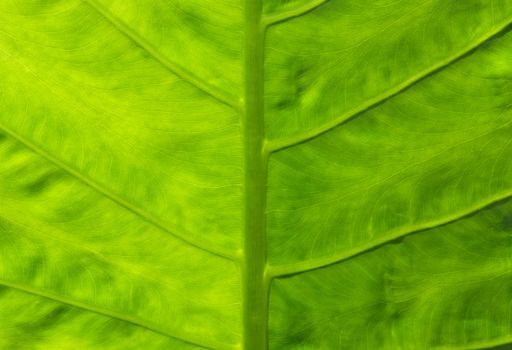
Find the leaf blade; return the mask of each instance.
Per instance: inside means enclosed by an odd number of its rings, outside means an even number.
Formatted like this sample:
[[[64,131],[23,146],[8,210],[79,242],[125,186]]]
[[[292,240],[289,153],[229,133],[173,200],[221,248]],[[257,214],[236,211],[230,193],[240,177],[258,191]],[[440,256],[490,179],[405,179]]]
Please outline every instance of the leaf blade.
[[[297,135],[306,135],[314,129],[316,133],[338,123],[351,111],[360,109],[370,101],[379,100],[386,91],[396,91],[408,84],[416,76],[452,59],[459,52],[467,50],[474,39],[487,37],[509,23],[512,15],[512,9],[508,3],[501,1],[490,4],[486,1],[474,0],[447,6],[441,1],[412,1],[407,3],[380,1],[370,4],[358,1],[329,1],[306,15],[270,27],[268,33],[266,67],[266,120],[267,136],[269,140],[293,138]]]
[[[213,347],[229,348],[236,344],[239,336],[239,306],[236,302],[240,293],[237,278],[239,271],[236,263],[193,247],[171,236],[98,193],[8,137],[4,137],[0,145],[1,158],[5,160],[0,167],[4,181],[0,182],[0,194],[3,200],[0,222],[2,261],[0,272],[2,283],[99,313],[141,325],[184,340]],[[210,287],[206,290],[201,286],[207,283]],[[221,325],[216,321],[220,318],[225,322]]]
[[[269,260],[272,265],[286,264],[342,254],[397,232],[405,233],[411,227],[426,227],[431,222],[448,220],[456,212],[464,213],[508,194],[512,185],[507,182],[510,167],[505,160],[510,151],[510,122],[509,97],[506,92],[510,70],[503,64],[510,56],[511,35],[509,33],[490,43],[457,64],[346,124],[309,142],[273,154],[270,159],[268,222]]]
[[[243,33],[243,7],[241,2],[236,0],[206,1],[165,1],[147,2],[138,0],[116,1],[95,0],[111,13],[130,25],[152,45],[157,46],[164,56],[203,80],[209,85],[216,87],[223,93],[238,99],[242,94],[242,57],[241,52]]]
[[[278,279],[274,282],[270,310],[271,348],[290,349],[300,348],[309,349],[357,349],[361,348],[398,349],[414,348],[419,349],[473,349],[496,345],[508,341],[512,327],[509,322],[510,258],[510,225],[504,224],[510,220],[511,201],[509,200],[485,209],[469,217],[444,226],[412,235],[341,263],[288,278]]]
[[[194,240],[203,239],[223,250],[237,251],[241,242],[238,229],[241,224],[238,212],[241,178],[239,124],[235,111],[216,102],[161,67],[87,5],[79,1],[61,11],[50,22],[39,21],[37,16],[8,13],[6,31],[14,31],[24,25],[39,34],[22,38],[3,36],[3,69],[10,80],[4,80],[3,91],[4,108],[10,112],[3,115],[0,121],[4,126],[43,150],[85,177],[112,191],[114,195],[150,214],[169,226]],[[75,40],[66,40],[61,31],[70,35],[77,33]],[[96,41],[95,36],[107,36],[110,40]],[[186,112],[192,106],[198,106],[193,113]],[[218,205],[217,215],[209,209]],[[221,203],[214,199],[217,195],[224,199]],[[28,105],[32,107],[30,113],[25,112]],[[177,199],[168,202],[165,196]],[[45,10],[43,5],[36,12]]]

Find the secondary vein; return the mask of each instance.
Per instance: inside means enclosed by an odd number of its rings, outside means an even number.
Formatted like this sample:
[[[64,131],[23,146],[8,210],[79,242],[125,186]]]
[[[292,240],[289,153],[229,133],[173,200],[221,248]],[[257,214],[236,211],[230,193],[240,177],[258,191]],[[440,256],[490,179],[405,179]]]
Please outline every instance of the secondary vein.
[[[509,345],[509,343],[512,348],[512,335],[507,336],[494,339],[486,341],[474,342],[468,344],[451,346],[447,347],[448,346],[438,347],[434,348],[434,350],[483,350],[487,349],[490,350],[495,349],[502,346]]]
[[[66,164],[59,159],[51,155],[38,146],[9,128],[0,124],[0,130],[11,137],[24,145],[48,161],[52,163],[75,178],[114,202],[130,211],[149,223],[181,240],[186,243],[209,253],[234,261],[238,260],[238,255],[230,251],[218,247],[214,247],[208,242],[204,242],[195,238],[190,234],[183,233],[176,229],[169,228],[167,223],[163,223],[161,220],[117,195],[103,186],[92,180]]]
[[[152,56],[157,61],[170,71],[212,97],[221,102],[239,111],[239,103],[237,97],[226,92],[213,85],[210,84],[199,78],[191,72],[170,60],[161,53],[152,45],[121,20],[114,15],[95,0],[83,0],[93,8],[122,33]]]
[[[269,26],[281,22],[286,21],[290,19],[304,15],[312,11],[328,1],[329,0],[312,0],[310,2],[292,9],[288,11],[281,12],[276,14],[268,15],[263,18],[263,22],[265,26]]]
[[[222,350],[234,350],[236,347],[226,344],[222,344],[209,342],[205,342],[203,338],[191,339],[191,337],[174,334],[162,329],[156,325],[150,324],[146,321],[142,320],[126,315],[86,304],[86,303],[74,300],[46,291],[26,286],[10,281],[0,279],[0,285],[1,285],[27,293],[68,305],[82,309],[86,311],[90,312],[129,323],[135,326],[143,328],[155,333],[187,343],[213,350],[221,349]]]
[[[271,277],[275,278],[294,275],[321,268],[336,264],[359,256],[382,246],[392,241],[412,234],[417,233],[455,222],[462,219],[496,203],[512,197],[512,190],[498,194],[461,211],[452,214],[447,216],[419,224],[414,226],[404,227],[397,230],[368,243],[344,252],[330,256],[310,260],[299,263],[284,265],[269,266],[268,270]]]
[[[462,59],[482,46],[482,45],[510,29],[510,25],[512,22],[512,17],[508,19],[495,27],[489,32],[472,42],[461,50],[429,67],[399,84],[356,107],[329,121],[313,129],[290,136],[272,140],[268,140],[266,146],[269,152],[275,152],[300,144],[317,137],[353,119],[359,115],[379,105],[389,99],[399,94],[422,80],[427,78],[435,74],[454,63]]]

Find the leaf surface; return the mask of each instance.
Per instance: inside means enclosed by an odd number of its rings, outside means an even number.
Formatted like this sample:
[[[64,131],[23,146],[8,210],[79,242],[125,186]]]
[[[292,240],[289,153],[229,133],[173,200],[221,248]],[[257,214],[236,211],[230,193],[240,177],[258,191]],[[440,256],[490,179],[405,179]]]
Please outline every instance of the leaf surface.
[[[510,300],[512,187],[512,84],[512,3],[506,0],[429,1],[366,0],[113,0],[19,0],[0,3],[0,345],[1,349],[222,349],[262,350],[267,349],[474,349],[509,346],[512,341]]]

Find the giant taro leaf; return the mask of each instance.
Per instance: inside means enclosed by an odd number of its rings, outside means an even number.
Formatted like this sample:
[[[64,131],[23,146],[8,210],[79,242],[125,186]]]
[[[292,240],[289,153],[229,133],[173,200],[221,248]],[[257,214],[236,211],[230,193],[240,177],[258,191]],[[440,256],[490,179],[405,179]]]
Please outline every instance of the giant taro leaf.
[[[512,187],[512,4],[511,0],[92,0],[4,0],[0,8],[0,350],[122,350],[201,349],[286,350],[387,349],[392,350],[509,348],[512,341]]]

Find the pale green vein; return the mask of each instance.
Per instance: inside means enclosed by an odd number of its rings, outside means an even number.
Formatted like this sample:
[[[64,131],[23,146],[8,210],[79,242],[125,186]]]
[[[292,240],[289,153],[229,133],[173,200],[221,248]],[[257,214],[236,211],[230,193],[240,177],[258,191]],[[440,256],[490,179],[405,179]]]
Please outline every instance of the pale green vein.
[[[507,336],[498,338],[491,340],[478,342],[474,342],[467,344],[463,345],[447,346],[437,347],[433,350],[483,350],[488,349],[490,350],[502,346],[510,345],[510,348],[512,348],[512,334]]]
[[[242,265],[242,293],[243,345],[244,350],[267,350],[268,280],[265,273],[266,257],[266,230],[265,217],[267,170],[268,159],[263,149],[264,132],[263,109],[263,80],[264,28],[261,22],[262,5],[261,0],[245,0],[245,36],[244,40],[245,56],[244,78],[245,94],[245,105],[243,123],[244,161],[244,253]]]
[[[373,250],[394,240],[416,233],[451,223],[464,218],[475,213],[484,208],[508,198],[512,196],[512,189],[496,195],[463,210],[452,213],[449,215],[415,225],[407,226],[402,227],[390,233],[368,243],[344,252],[330,256],[309,260],[302,262],[286,265],[268,266],[269,275],[273,278],[298,274],[305,272],[339,263]]]
[[[238,259],[238,255],[228,250],[217,247],[213,247],[211,243],[196,239],[193,235],[184,233],[175,228],[169,228],[169,224],[163,222],[149,213],[125,200],[108,189],[87,177],[50,154],[24,137],[7,127],[0,124],[0,130],[18,141],[42,157],[51,162],[61,169],[65,171],[91,188],[100,193],[114,202],[130,211],[151,224],[190,245],[209,253],[234,261]]]
[[[239,99],[235,96],[222,90],[198,77],[191,72],[170,60],[162,54],[151,44],[137,33],[125,23],[114,15],[100,4],[94,0],[82,0],[87,3],[99,13],[122,33],[152,56],[157,61],[170,71],[210,96],[223,103],[237,110],[240,109]]]
[[[10,288],[55,301],[64,304],[72,306],[107,317],[123,321],[161,335],[181,341],[194,345],[198,345],[205,348],[214,350],[233,350],[237,348],[228,344],[226,344],[208,341],[203,338],[194,338],[189,336],[185,336],[177,334],[172,334],[157,325],[131,316],[116,312],[89,305],[83,302],[71,299],[46,291],[23,285],[13,282],[1,279],[0,280],[0,284]]]
[[[48,239],[56,241],[67,249],[71,247],[73,249],[90,254],[103,264],[112,266],[121,271],[125,275],[132,275],[156,282],[163,282],[161,276],[156,276],[149,270],[137,267],[136,265],[113,259],[106,256],[96,249],[89,246],[83,242],[76,241],[67,237],[59,230],[54,230],[46,232],[38,229],[34,229],[35,225],[33,223],[31,228],[25,225],[25,224],[11,219],[12,213],[9,213],[9,217],[4,216],[9,209],[3,208],[0,214],[0,220],[13,224],[13,225],[25,228],[24,234],[40,240],[44,239]],[[67,236],[73,236],[69,234]]]
[[[269,26],[281,22],[306,14],[312,11],[328,1],[329,0],[313,0],[301,6],[299,6],[290,10],[279,13],[266,16],[261,20],[265,26]]]
[[[508,18],[507,20],[493,28],[493,30],[478,38],[466,46],[461,50],[449,56],[406,80],[400,84],[382,93],[358,106],[327,122],[320,126],[298,134],[273,140],[267,140],[265,147],[268,153],[274,152],[303,143],[307,141],[315,138],[335,128],[341,124],[350,120],[364,112],[373,108],[410,87],[416,83],[438,72],[454,63],[480,47],[487,42],[498,36],[503,32],[509,30],[512,19]]]

